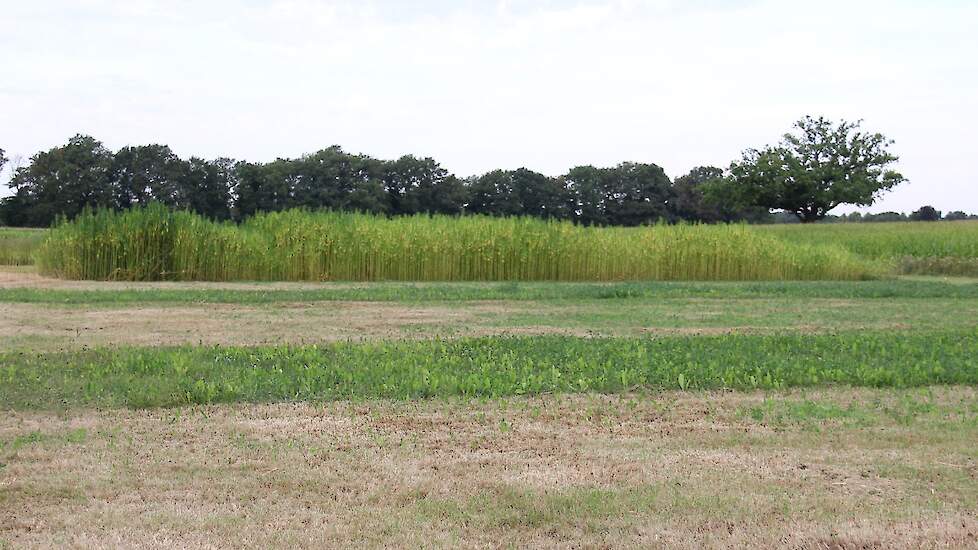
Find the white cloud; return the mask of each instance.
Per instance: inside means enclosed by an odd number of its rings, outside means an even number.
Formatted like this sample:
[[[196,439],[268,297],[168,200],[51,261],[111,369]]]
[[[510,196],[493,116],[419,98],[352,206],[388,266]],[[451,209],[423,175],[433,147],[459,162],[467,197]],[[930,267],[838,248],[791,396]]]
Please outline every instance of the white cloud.
[[[866,126],[895,138],[902,169],[913,182],[888,196],[876,209],[910,210],[928,202],[943,210],[962,208],[978,211],[978,193],[972,192],[969,136],[978,119],[973,99],[978,91],[978,42],[968,23],[978,20],[978,7],[964,2],[650,1],[419,1],[325,2],[309,0],[231,2],[67,0],[5,4],[0,11],[0,147],[26,156],[60,143],[76,132],[91,133],[113,148],[132,143],[166,142],[182,155],[227,156],[257,160],[296,155],[332,144],[386,158],[409,152],[432,156],[463,176],[497,167],[528,166],[554,175],[582,162],[609,165],[625,160],[657,162],[675,177],[697,164],[725,165],[744,148],[775,141],[793,120],[806,113],[866,119]]]

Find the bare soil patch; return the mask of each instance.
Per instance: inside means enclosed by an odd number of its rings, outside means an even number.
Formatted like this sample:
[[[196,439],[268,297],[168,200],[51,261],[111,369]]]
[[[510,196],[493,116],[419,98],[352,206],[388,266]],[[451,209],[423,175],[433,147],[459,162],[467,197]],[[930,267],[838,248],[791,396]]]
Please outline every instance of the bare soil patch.
[[[557,396],[484,402],[457,401],[381,402],[210,407],[145,411],[89,411],[64,415],[16,412],[0,416],[0,540],[14,547],[113,546],[140,547],[329,547],[431,546],[610,547],[663,546],[681,548],[726,547],[869,548],[972,547],[978,542],[978,521],[973,504],[978,492],[974,413],[961,417],[976,400],[974,388],[937,388],[915,394],[869,390],[821,390],[802,394],[666,393],[648,396]],[[869,407],[863,422],[800,417],[784,424],[754,419],[746,412],[771,402]],[[928,400],[932,413],[899,422],[883,411],[907,410],[907,400]]]

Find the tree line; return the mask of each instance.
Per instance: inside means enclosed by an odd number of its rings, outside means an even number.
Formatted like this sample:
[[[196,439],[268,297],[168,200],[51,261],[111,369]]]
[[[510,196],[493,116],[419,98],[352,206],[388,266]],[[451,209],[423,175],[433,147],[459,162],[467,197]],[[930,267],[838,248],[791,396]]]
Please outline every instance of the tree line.
[[[336,145],[298,158],[259,163],[222,159],[180,158],[166,145],[127,146],[113,152],[92,136],[76,135],[63,145],[35,155],[28,164],[15,170],[9,185],[15,193],[0,203],[0,224],[15,226],[48,226],[60,216],[73,217],[87,207],[121,209],[157,202],[178,209],[187,209],[216,220],[239,220],[260,211],[275,211],[296,208],[350,210],[390,215],[431,214],[509,216],[522,215],[567,220],[589,225],[632,225],[683,220],[709,222],[763,219],[769,213],[761,208],[736,208],[712,202],[704,196],[703,186],[723,171],[714,167],[697,168],[674,181],[656,164],[626,162],[611,168],[579,166],[556,178],[529,169],[495,170],[479,176],[457,178],[433,159],[406,155],[394,160],[379,160],[363,154],[349,154]]]
[[[867,213],[853,212],[848,214],[834,215],[828,215],[820,222],[827,223],[890,222],[927,221],[949,221],[978,220],[978,215],[969,213],[959,210],[951,211],[944,213],[930,205],[926,205],[909,213],[890,211],[875,213]],[[799,221],[793,214],[782,212],[772,214],[771,223],[796,223]]]
[[[394,160],[382,160],[361,154],[350,154],[336,145],[298,158],[259,163],[227,159],[180,158],[166,145],[128,146],[113,152],[92,136],[76,135],[63,145],[36,154],[27,165],[15,169],[9,185],[15,194],[0,201],[0,225],[47,226],[61,216],[74,217],[86,208],[125,209],[154,202],[193,211],[216,220],[240,220],[258,212],[297,208],[351,210],[394,216],[423,213],[457,215],[526,216],[573,221],[580,224],[629,226],[682,220],[707,223],[741,221],[755,222],[800,221],[872,221],[871,217],[835,217],[828,213],[841,204],[868,206],[906,178],[888,167],[898,160],[887,148],[893,143],[881,134],[860,131],[860,122],[832,122],[823,118],[804,117],[775,145],[748,150],[726,169],[710,166],[698,167],[672,181],[657,164],[625,162],[613,167],[578,166],[555,178],[529,169],[495,170],[478,176],[457,177],[431,158],[406,155]],[[930,206],[912,214],[909,219],[940,219],[942,215]],[[947,219],[969,216],[955,211]],[[6,160],[0,149],[0,169]]]

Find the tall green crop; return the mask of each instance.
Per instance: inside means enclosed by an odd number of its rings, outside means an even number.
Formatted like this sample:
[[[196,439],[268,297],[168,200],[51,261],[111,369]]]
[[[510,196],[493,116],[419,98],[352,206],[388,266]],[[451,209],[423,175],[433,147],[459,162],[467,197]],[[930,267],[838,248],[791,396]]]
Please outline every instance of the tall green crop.
[[[762,280],[865,279],[880,273],[876,266],[839,247],[788,242],[741,225],[662,225],[638,228],[586,228],[569,223],[526,218],[451,217],[422,215],[390,219],[373,215],[295,210],[257,215],[240,225],[212,222],[187,212],[171,212],[156,205],[120,213],[109,211],[88,212],[53,229],[36,256],[42,273],[75,279],[353,281],[401,280],[424,281],[479,281]]]

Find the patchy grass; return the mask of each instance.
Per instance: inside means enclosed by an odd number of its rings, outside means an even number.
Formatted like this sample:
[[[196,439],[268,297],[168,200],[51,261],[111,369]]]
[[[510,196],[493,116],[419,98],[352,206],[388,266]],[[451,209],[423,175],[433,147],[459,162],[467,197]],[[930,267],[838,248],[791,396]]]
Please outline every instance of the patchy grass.
[[[34,431],[19,435],[8,441],[0,439],[0,453],[8,452],[15,453],[20,449],[29,446],[41,444],[53,444],[56,446],[62,446],[69,443],[83,443],[87,438],[87,430],[83,428],[79,428],[65,432],[53,434]]]
[[[312,344],[335,341],[552,334],[586,336],[696,335],[701,334],[882,330],[915,331],[978,325],[978,280],[922,278],[867,282],[648,283],[416,283],[319,284],[301,283],[117,283],[64,281],[42,278],[21,268],[0,269],[0,349],[38,351],[107,346],[242,345]]]
[[[978,300],[939,298],[839,299],[772,296],[767,298],[644,298],[600,300],[396,302],[320,302],[251,304],[115,303],[75,304],[0,304],[0,350],[45,351],[112,346],[228,345],[233,346],[312,344],[339,341],[362,341],[514,335],[620,336],[798,332],[811,333],[869,330],[919,331],[978,325]]]
[[[12,547],[119,546],[321,547],[325,546],[528,547],[838,547],[968,547],[978,543],[978,451],[978,397],[971,387],[934,387],[908,390],[823,389],[782,392],[672,392],[613,396],[571,395],[479,400],[378,401],[189,407],[163,410],[79,410],[66,413],[12,412],[0,417],[0,440],[23,442],[0,450],[0,538]],[[765,410],[760,420],[744,411]]]

